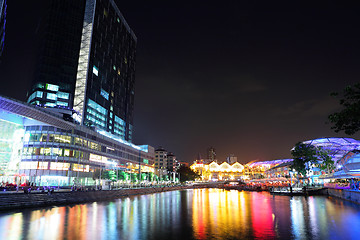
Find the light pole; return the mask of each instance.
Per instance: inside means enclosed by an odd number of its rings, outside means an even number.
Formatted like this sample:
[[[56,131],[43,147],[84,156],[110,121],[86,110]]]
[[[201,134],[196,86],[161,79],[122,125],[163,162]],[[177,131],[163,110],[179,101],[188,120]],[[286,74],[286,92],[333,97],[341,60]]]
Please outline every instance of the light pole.
[[[139,150],[139,182],[141,185],[141,150]]]

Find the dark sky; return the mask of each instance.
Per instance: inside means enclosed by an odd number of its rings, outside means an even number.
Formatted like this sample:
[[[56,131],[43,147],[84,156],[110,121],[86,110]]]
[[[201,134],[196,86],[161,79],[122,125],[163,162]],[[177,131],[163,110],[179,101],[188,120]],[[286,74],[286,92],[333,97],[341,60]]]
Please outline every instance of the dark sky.
[[[296,142],[321,137],[347,136],[334,133],[327,122],[327,116],[339,108],[337,100],[330,97],[330,92],[342,90],[345,86],[359,81],[360,69],[360,20],[359,7],[348,3],[334,3],[326,2],[309,4],[302,2],[288,1],[277,4],[272,1],[224,1],[212,3],[208,1],[132,1],[120,1],[120,9],[138,38],[135,102],[135,130],[134,143],[139,144],[149,144],[155,147],[162,146],[177,155],[181,161],[193,161],[199,152],[206,157],[206,148],[214,146],[220,161],[224,160],[228,154],[235,154],[240,162],[245,163],[255,159],[270,160],[290,157],[290,150]],[[0,78],[3,83],[0,94],[24,100],[34,65],[34,49],[39,8],[34,8],[29,1],[8,1],[8,15],[5,51],[0,67]]]

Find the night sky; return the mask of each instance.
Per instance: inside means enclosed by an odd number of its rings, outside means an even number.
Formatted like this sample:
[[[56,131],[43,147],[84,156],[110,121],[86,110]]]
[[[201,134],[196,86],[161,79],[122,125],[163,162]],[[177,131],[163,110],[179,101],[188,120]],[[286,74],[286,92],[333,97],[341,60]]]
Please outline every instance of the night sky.
[[[273,1],[219,1],[213,4],[206,1],[133,1],[119,1],[120,10],[138,38],[135,101],[135,130],[134,143],[139,144],[148,144],[155,147],[162,146],[176,155],[182,161],[192,162],[199,153],[205,158],[208,146],[215,147],[219,160],[223,161],[230,154],[234,154],[242,164],[256,159],[267,160],[286,158],[290,157],[290,150],[296,142],[322,137],[348,137],[344,134],[335,134],[326,123],[329,114],[339,109],[338,101],[329,95],[334,91],[341,91],[345,86],[359,81],[360,69],[360,7],[347,3],[313,2],[309,3],[288,1],[277,4]],[[33,72],[37,40],[37,24],[41,7],[32,5],[33,1],[10,1],[8,5],[5,46],[5,50],[0,66],[1,94],[24,101]]]

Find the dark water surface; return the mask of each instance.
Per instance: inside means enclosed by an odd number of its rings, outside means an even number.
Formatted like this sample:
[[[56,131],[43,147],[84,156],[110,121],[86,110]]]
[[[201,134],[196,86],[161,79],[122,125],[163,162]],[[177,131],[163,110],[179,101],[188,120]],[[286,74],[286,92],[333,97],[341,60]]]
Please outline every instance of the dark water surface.
[[[43,209],[39,210],[23,210],[19,212],[0,213],[0,239],[128,239],[273,239],[360,239],[360,205],[355,204],[337,199],[319,196],[307,197],[272,196],[268,193],[228,191],[217,189],[197,189],[191,190],[177,191],[135,196],[108,202],[101,202]]]

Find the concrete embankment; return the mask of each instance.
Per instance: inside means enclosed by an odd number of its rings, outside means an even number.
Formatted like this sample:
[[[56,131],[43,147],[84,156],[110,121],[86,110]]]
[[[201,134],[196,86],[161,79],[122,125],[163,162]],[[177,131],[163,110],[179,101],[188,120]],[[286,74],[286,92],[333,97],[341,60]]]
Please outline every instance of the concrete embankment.
[[[56,191],[51,194],[46,193],[34,192],[29,194],[12,192],[0,194],[0,211],[12,210],[35,207],[42,207],[58,205],[78,204],[81,203],[99,201],[110,200],[125,197],[132,195],[149,194],[161,192],[179,190],[192,188],[187,186],[175,186],[173,187],[166,187],[142,188],[126,189],[112,190],[94,191],[82,192],[78,191],[72,192],[68,191],[64,192],[58,192]]]
[[[351,201],[355,203],[360,204],[360,191],[357,191],[345,189],[334,189],[328,188],[323,190],[322,189],[322,193],[329,196],[339,198],[345,200]]]

